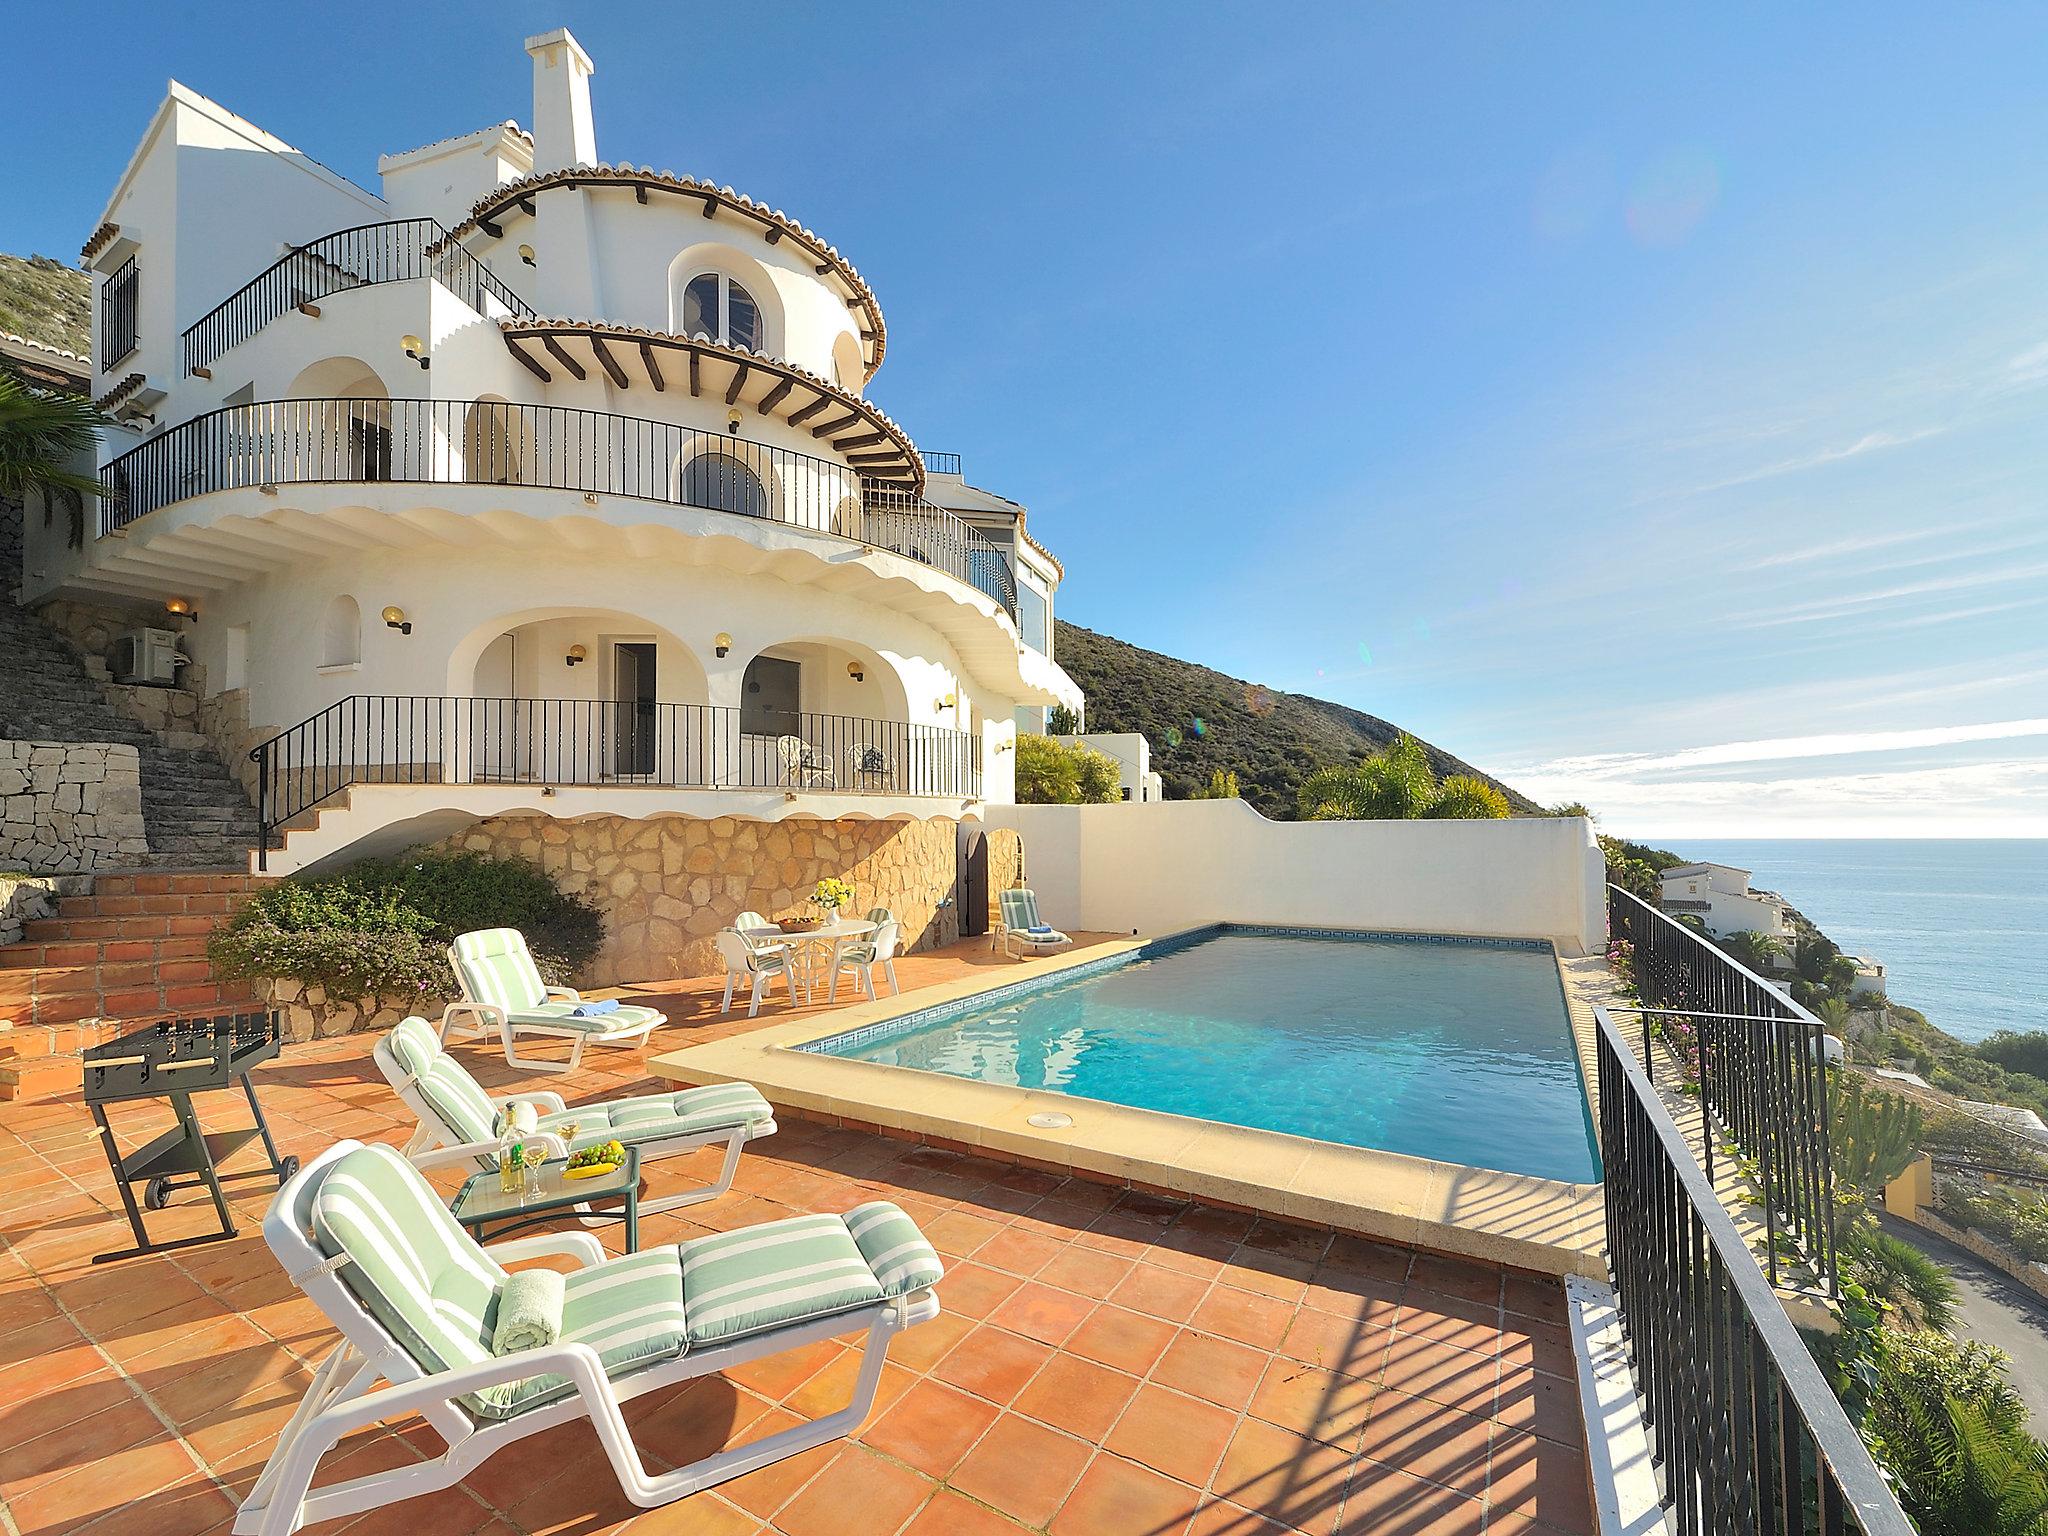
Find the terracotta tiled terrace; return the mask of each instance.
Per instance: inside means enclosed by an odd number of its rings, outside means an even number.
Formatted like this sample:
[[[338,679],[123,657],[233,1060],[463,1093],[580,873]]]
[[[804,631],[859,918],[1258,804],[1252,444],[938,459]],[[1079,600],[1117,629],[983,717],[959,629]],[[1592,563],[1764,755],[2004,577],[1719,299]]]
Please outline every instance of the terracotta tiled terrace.
[[[876,1412],[860,1434],[649,1513],[625,1503],[588,1427],[570,1424],[488,1462],[461,1487],[316,1530],[403,1531],[409,1536],[600,1531],[971,1536],[1043,1530],[1058,1536],[1262,1536],[1291,1531],[1417,1536],[1591,1529],[1562,1292],[1554,1283],[821,1123],[787,1118],[779,1134],[753,1146],[729,1197],[645,1221],[646,1244],[884,1197],[911,1211],[949,1262],[941,1317],[897,1341]],[[272,1189],[265,1174],[233,1179],[239,1239],[95,1267],[90,1256],[129,1242],[90,1119],[77,1101],[0,1108],[0,1523],[13,1533],[222,1532],[335,1335],[281,1273],[256,1231]],[[633,1402],[627,1412],[650,1466],[667,1467],[840,1404],[855,1355],[832,1342]],[[286,1152],[312,1153],[341,1136],[400,1142],[412,1124],[371,1063],[365,1036],[294,1047],[258,1075],[266,1110]],[[322,1482],[421,1457],[439,1448],[432,1431],[414,1420],[359,1433],[328,1459]],[[657,1051],[746,1022],[714,1023],[717,988],[700,980],[631,990],[662,995],[676,1023],[656,1034]],[[655,1089],[639,1052],[599,1050],[575,1077],[546,1082],[576,1099]],[[899,961],[906,990],[992,963],[980,944]],[[211,1210],[188,1192],[156,1218],[160,1238],[202,1231]],[[493,1092],[519,1087],[491,1046],[455,1047]],[[144,1106],[115,1120],[124,1143],[153,1135],[164,1117]],[[216,1094],[205,1110],[232,1125],[230,1096]]]

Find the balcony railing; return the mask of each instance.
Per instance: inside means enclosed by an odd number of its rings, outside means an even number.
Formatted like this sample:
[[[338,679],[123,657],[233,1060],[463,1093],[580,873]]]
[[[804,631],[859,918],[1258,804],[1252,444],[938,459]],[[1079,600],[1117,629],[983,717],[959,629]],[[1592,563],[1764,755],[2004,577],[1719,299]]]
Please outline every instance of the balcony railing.
[[[1597,1008],[1598,1091],[1608,1262],[1651,1445],[1659,1493],[1677,1536],[1760,1536],[1764,1532],[1912,1536],[1913,1528],[1812,1358],[1612,1016]]]
[[[962,471],[962,456],[957,453],[923,451],[921,457],[928,472],[936,474],[950,474],[959,475]]]
[[[978,735],[940,727],[808,712],[767,712],[681,703],[556,699],[354,695],[254,747],[262,861],[278,828],[351,786],[369,784],[530,784],[557,787],[760,789],[839,794],[980,798],[982,775]]]
[[[969,584],[1015,615],[1017,591],[1009,561],[999,548],[958,518],[906,492],[864,483],[856,470],[838,462],[716,432],[568,407],[450,400],[309,399],[262,402],[224,408],[178,424],[109,463],[102,477],[113,490],[102,502],[102,532],[118,530],[164,506],[211,492],[333,482],[475,483],[548,488],[622,496],[724,512],[828,533],[927,564]]]
[[[138,343],[138,304],[139,274],[135,258],[131,257],[106,279],[101,292],[100,356],[99,368],[102,373],[110,372],[114,365],[136,350]]]
[[[448,239],[448,232],[432,218],[417,218],[366,225],[339,231],[292,250],[182,333],[184,373],[210,368],[220,355],[253,336],[283,314],[315,303],[331,294],[377,284],[432,277],[479,313],[488,314],[487,301],[494,300],[508,315],[531,316],[534,311],[466,250]]]
[[[1708,1176],[1712,1175],[1714,1120],[1724,1127],[1754,1164],[1766,1220],[1770,1280],[1779,1280],[1779,1235],[1790,1237],[1831,1290],[1836,1283],[1824,1028],[1820,1020],[1701,936],[1619,888],[1609,887],[1609,934],[1631,943],[1633,975],[1643,1006],[1645,1065],[1649,1067],[1650,1020],[1661,1019],[1679,1030],[1667,1030],[1698,1073],[1701,1104],[1709,1117],[1704,1146]]]

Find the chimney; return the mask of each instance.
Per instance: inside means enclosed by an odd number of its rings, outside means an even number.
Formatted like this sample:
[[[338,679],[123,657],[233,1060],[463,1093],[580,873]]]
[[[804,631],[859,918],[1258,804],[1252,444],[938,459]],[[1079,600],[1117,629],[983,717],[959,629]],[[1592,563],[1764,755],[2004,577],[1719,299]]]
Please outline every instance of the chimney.
[[[533,60],[534,108],[533,112],[534,170],[538,172],[597,163],[588,81],[595,68],[593,62],[567,29],[561,28],[526,40],[525,48]]]

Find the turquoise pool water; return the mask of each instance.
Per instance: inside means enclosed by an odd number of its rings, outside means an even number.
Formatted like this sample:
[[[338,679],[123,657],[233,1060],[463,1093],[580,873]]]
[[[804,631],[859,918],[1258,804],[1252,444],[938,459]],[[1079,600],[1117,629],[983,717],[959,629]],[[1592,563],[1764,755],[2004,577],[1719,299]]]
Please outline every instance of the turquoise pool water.
[[[809,1050],[1486,1168],[1575,1182],[1598,1180],[1599,1161],[1555,959],[1548,946],[1303,933],[1232,927],[1154,944],[1131,955],[809,1044]]]

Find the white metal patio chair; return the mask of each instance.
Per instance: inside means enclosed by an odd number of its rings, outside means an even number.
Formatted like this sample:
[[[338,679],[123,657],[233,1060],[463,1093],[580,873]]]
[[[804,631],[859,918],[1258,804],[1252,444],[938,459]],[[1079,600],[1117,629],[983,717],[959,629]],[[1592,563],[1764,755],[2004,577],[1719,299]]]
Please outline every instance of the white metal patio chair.
[[[900,924],[883,909],[876,909],[883,914],[879,919],[872,912],[868,920],[878,924],[873,934],[864,939],[840,946],[835,950],[833,975],[827,1001],[836,1000],[836,991],[841,973],[852,973],[857,996],[863,989],[870,1002],[876,998],[874,974],[878,966],[885,973],[893,994],[901,994],[892,959],[900,943]]]
[[[941,1262],[908,1216],[882,1201],[839,1215],[800,1216],[609,1259],[589,1232],[544,1234],[483,1247],[457,1224],[420,1173],[392,1148],[342,1140],[319,1155],[284,1185],[263,1221],[264,1238],[287,1274],[344,1335],[318,1371],[234,1521],[237,1536],[287,1536],[302,1525],[356,1514],[451,1487],[503,1448],[567,1422],[587,1417],[626,1499],[651,1509],[855,1431],[871,1411],[889,1343],[897,1333],[937,1316]],[[848,1404],[826,1415],[657,1474],[646,1469],[620,1407],[637,1396],[864,1327],[865,1352]],[[510,1263],[547,1255],[571,1257],[554,1343],[500,1355],[491,1339]],[[418,1414],[446,1444],[438,1457],[311,1489],[319,1463],[341,1438],[365,1425]]]
[[[835,782],[834,769],[829,754],[813,747],[798,736],[784,735],[776,739],[776,751],[786,784],[815,787],[820,786],[831,787]]]
[[[735,929],[718,931],[713,940],[725,968],[725,983],[720,1012],[722,1016],[730,1011],[735,985],[743,975],[752,979],[747,1017],[756,1017],[766,986],[778,975],[789,989],[791,1006],[796,1006],[795,983],[791,958],[783,945],[750,938],[747,932]]]
[[[748,1083],[724,1083],[675,1092],[570,1105],[552,1091],[529,1091],[494,1100],[441,1044],[432,1025],[415,1015],[395,1026],[372,1050],[375,1064],[419,1122],[403,1152],[417,1167],[428,1168],[473,1158],[484,1169],[496,1167],[498,1154],[512,1143],[540,1143],[552,1158],[613,1140],[639,1147],[643,1165],[722,1143],[726,1150],[715,1182],[640,1203],[642,1216],[710,1200],[730,1189],[745,1144],[777,1132],[772,1106]]]
[[[471,932],[454,939],[447,952],[463,995],[444,1009],[439,1030],[443,1043],[459,1028],[478,1038],[498,1032],[507,1064],[534,1072],[563,1073],[577,1068],[586,1043],[629,1046],[643,1043],[655,1027],[667,1022],[665,1014],[649,1007],[623,1004],[609,1011],[585,1015],[578,1010],[590,1007],[575,989],[546,985],[521,934],[517,929],[503,928]],[[569,1040],[572,1052],[566,1063],[517,1055],[514,1039],[520,1034]]]
[[[1007,955],[1017,955],[1020,945],[1025,954],[1049,953],[1074,942],[1069,936],[1043,923],[1039,916],[1034,892],[1024,887],[1001,891],[999,898],[999,919],[992,945]]]

